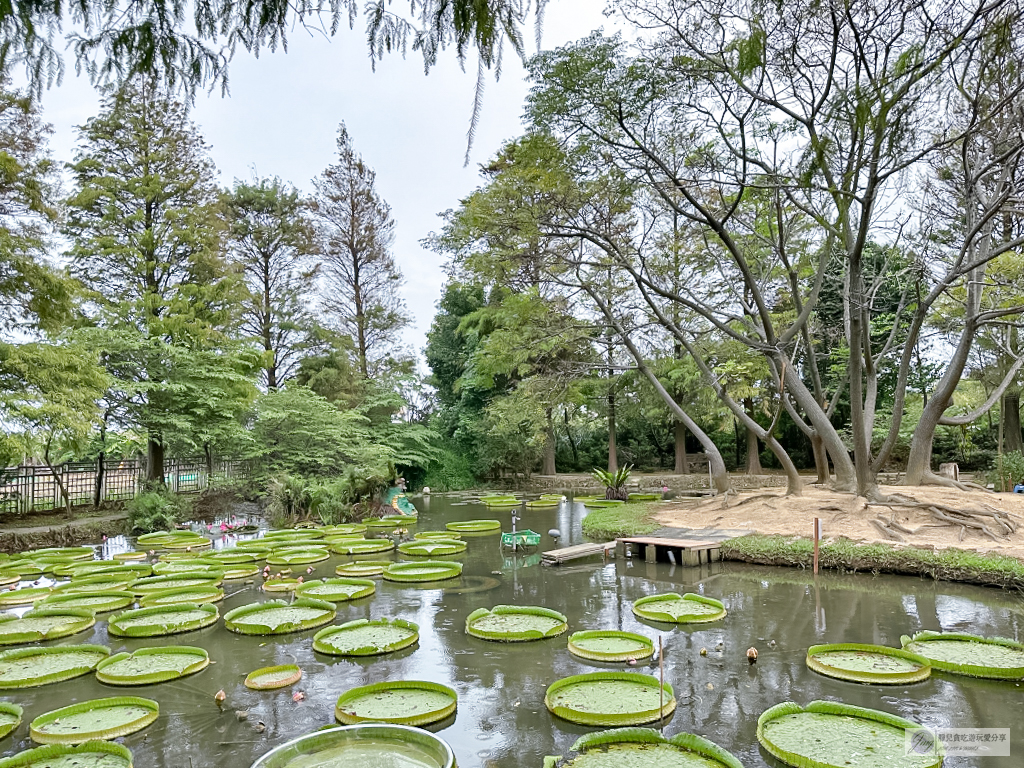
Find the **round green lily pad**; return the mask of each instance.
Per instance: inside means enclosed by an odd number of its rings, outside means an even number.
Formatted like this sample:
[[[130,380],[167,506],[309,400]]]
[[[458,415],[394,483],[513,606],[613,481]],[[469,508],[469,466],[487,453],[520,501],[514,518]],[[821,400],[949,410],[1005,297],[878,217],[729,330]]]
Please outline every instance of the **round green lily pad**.
[[[654,643],[647,637],[638,633],[610,630],[590,630],[573,633],[568,640],[568,649],[573,655],[586,659],[596,661],[616,662],[645,659],[652,656],[654,652]]]
[[[347,724],[366,722],[382,722],[408,725],[421,726],[442,720],[455,713],[457,706],[457,696],[454,690],[436,683],[421,681],[389,681],[352,689],[342,694],[337,701],[335,712],[337,721]]]
[[[645,728],[618,728],[585,735],[576,741],[571,748],[573,753],[565,758],[552,761],[552,768],[628,768],[632,766],[656,766],[660,768],[744,768],[739,760],[732,754],[710,741],[694,734],[681,733],[667,739],[655,730]]]
[[[116,553],[112,557],[112,559],[119,562],[134,562],[145,561],[147,558],[147,553],[143,551],[129,551]]]
[[[561,500],[559,499],[536,499],[538,500],[526,501],[525,506],[530,509],[543,509],[554,508],[560,506]]]
[[[345,766],[353,768],[382,768],[386,766],[409,768],[455,768],[455,758],[450,746],[437,736],[419,728],[399,725],[366,723],[350,726],[338,726],[320,729],[279,745],[259,758],[250,768],[328,768],[332,766]]]
[[[381,518],[381,523],[388,523],[394,525],[416,525],[418,521],[417,515],[390,515]]]
[[[212,547],[212,540],[204,536],[198,535],[191,537],[177,537],[163,544],[164,549],[177,550],[193,551],[207,549]]]
[[[382,574],[385,568],[393,564],[392,561],[386,561],[364,560],[338,565],[335,570],[336,575],[346,577],[363,577],[378,576]]]
[[[308,598],[299,598],[290,603],[284,601],[276,600],[242,606],[234,609],[225,614],[224,618],[227,629],[240,634],[260,635],[279,634],[303,631],[326,624],[333,620],[336,614],[336,606],[330,602]]]
[[[209,560],[225,565],[234,565],[255,563],[260,559],[256,552],[239,550],[236,548],[231,548],[211,553],[204,557]]]
[[[0,702],[0,739],[4,738],[20,725],[22,721],[23,709],[20,705],[7,702]]]
[[[47,569],[44,564],[24,559],[16,559],[3,562],[3,572],[6,574],[17,574],[26,579],[35,579],[42,575]],[[51,572],[56,568],[66,564],[51,564]]]
[[[323,529],[305,528],[293,528],[291,529],[280,529],[267,531],[264,535],[265,540],[295,539],[310,540],[322,538],[324,534]]]
[[[673,623],[700,623],[713,621],[723,618],[727,612],[723,604],[718,600],[691,593],[680,595],[675,592],[641,598],[633,603],[632,612],[639,617],[650,620]]]
[[[102,682],[114,685],[147,685],[176,679],[199,672],[207,667],[210,662],[208,652],[201,648],[189,646],[162,646],[150,648],[141,648],[132,653],[119,653],[100,662],[96,669],[96,678]]]
[[[910,721],[884,712],[832,702],[813,701],[806,708],[792,702],[784,702],[765,711],[758,719],[757,738],[765,750],[784,763],[801,768],[938,768],[942,763],[941,745],[937,745],[939,755],[909,755],[906,746],[906,730],[921,727]]]
[[[1008,680],[1024,680],[1024,644],[1003,638],[987,638],[969,634],[922,631],[912,637],[902,636],[903,650],[922,656],[931,662],[932,668],[950,673],[973,677]]]
[[[21,605],[38,601],[48,596],[52,591],[50,587],[33,587],[31,588],[22,588],[14,590],[8,590],[0,591],[0,605]]]
[[[378,531],[384,529],[393,529],[396,525],[395,521],[383,518],[368,518],[363,521],[368,530],[373,530]]]
[[[216,572],[187,572],[148,577],[135,582],[130,588],[136,595],[141,596],[171,589],[201,586],[218,586],[224,578],[221,571]]]
[[[107,740],[127,735],[138,731],[155,721],[160,713],[158,703],[149,699],[134,697],[113,697],[86,701],[49,712],[36,718],[30,725],[30,737],[40,744],[77,744],[94,739]]]
[[[27,612],[20,618],[9,616],[0,616],[0,645],[14,645],[66,637],[90,628],[95,624],[95,615],[90,611],[71,608],[36,608]]]
[[[216,623],[219,617],[219,612],[215,606],[210,604],[176,604],[165,606],[157,606],[126,611],[111,618],[108,623],[108,631],[111,635],[126,637],[147,637],[162,636],[186,632],[206,627]]]
[[[262,588],[264,592],[292,592],[303,583],[297,578],[269,578],[264,581]]]
[[[578,724],[604,726],[637,725],[662,720],[674,711],[676,702],[672,688],[667,682],[661,689],[658,679],[649,675],[627,672],[597,672],[567,677],[552,684],[547,690],[545,701],[547,708],[557,716]]]
[[[224,568],[224,564],[210,560],[189,557],[179,559],[163,560],[153,565],[153,574],[158,576],[174,574],[208,574],[219,575]]]
[[[332,544],[330,550],[335,553],[344,555],[365,554],[372,554],[390,551],[394,549],[394,542],[388,539],[364,539],[360,540],[348,540]]]
[[[500,521],[488,519],[476,519],[478,520],[458,521],[450,522],[445,525],[447,530],[465,534],[484,533],[496,533],[500,531],[501,527]]]
[[[465,541],[450,539],[434,539],[432,540],[416,540],[399,544],[398,549],[403,555],[428,557],[435,556],[444,556],[456,554],[463,552],[468,548]]]
[[[152,565],[146,562],[123,563],[111,561],[94,561],[96,562],[77,563],[70,564],[66,569],[58,570],[57,575],[70,577],[77,580],[83,577],[102,575],[121,575],[126,580],[146,577],[152,574]]]
[[[132,768],[132,754],[128,749],[119,744],[101,741],[89,741],[79,745],[50,745],[39,747],[21,752],[11,757],[0,759],[0,768]]]
[[[367,529],[366,525],[355,523],[345,523],[343,524],[337,524],[329,526],[320,529],[324,536],[351,534],[359,534],[364,533]]]
[[[855,682],[879,684],[901,684],[917,682],[929,678],[931,667],[929,661],[922,656],[902,650],[884,646],[861,644],[829,644],[812,646],[807,650],[806,663],[811,669],[827,676]]]
[[[0,568],[0,586],[6,586],[19,583],[22,579],[21,575],[17,573],[11,573],[5,572]]]
[[[466,621],[466,633],[482,639],[509,642],[517,642],[539,640],[557,636],[567,630],[567,619],[563,614],[542,607],[532,606],[498,605],[491,609],[482,608],[475,610],[468,615]]]
[[[409,562],[390,564],[382,573],[384,580],[400,582],[429,582],[456,578],[462,574],[462,564],[457,562],[428,560],[420,562]]]
[[[98,590],[100,591],[67,592],[55,593],[40,601],[39,607],[67,607],[86,610],[96,613],[103,613],[124,608],[134,603],[135,598],[132,593],[121,590]]]
[[[22,555],[29,558],[46,557],[53,557],[68,558],[76,560],[91,560],[95,555],[95,548],[88,546],[80,546],[76,547],[53,547],[30,550],[23,552]]]
[[[266,559],[267,564],[274,566],[281,566],[313,563],[325,560],[330,557],[330,553],[327,549],[319,548],[306,548],[293,550],[275,551],[268,555]]]
[[[246,687],[255,690],[267,690],[287,687],[299,681],[302,676],[302,671],[296,664],[283,665],[266,667],[255,670],[247,675],[244,681]]]
[[[348,578],[331,578],[329,579],[308,581],[296,587],[295,594],[301,597],[307,597],[337,603],[366,597],[374,593],[377,585],[372,580]]]
[[[461,536],[458,532],[444,530],[446,531],[418,531],[413,534],[414,540],[430,540],[434,539],[451,540],[460,540]]]
[[[253,577],[259,573],[259,566],[255,563],[249,564],[224,564],[223,581],[234,581]]]
[[[419,637],[417,624],[400,619],[381,618],[373,621],[362,619],[323,629],[316,633],[313,644],[314,650],[328,655],[361,656],[386,654],[408,647],[416,643]]]
[[[87,576],[73,578],[69,583],[60,585],[54,588],[52,594],[55,596],[59,594],[86,593],[116,591],[127,591],[138,577],[132,574],[96,574]]]
[[[139,602],[142,607],[161,606],[189,603],[200,604],[218,602],[224,598],[224,591],[219,587],[211,585],[180,587],[149,593],[142,596]]]
[[[109,656],[110,648],[97,645],[70,645],[71,646],[36,647],[17,649],[0,652],[0,689],[5,690],[40,686],[75,678],[93,670],[98,663]]]

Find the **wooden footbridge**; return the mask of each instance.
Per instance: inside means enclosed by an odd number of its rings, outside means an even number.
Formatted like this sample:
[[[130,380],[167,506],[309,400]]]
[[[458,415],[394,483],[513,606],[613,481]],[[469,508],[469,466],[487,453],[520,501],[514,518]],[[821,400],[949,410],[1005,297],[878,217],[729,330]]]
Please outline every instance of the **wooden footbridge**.
[[[558,565],[575,560],[596,556],[606,559],[610,557],[641,558],[650,563],[661,561],[674,563],[683,566],[698,566],[721,560],[720,546],[723,541],[749,532],[720,529],[694,529],[666,528],[656,532],[662,535],[622,537],[611,542],[582,544],[544,552],[541,556],[543,565]]]

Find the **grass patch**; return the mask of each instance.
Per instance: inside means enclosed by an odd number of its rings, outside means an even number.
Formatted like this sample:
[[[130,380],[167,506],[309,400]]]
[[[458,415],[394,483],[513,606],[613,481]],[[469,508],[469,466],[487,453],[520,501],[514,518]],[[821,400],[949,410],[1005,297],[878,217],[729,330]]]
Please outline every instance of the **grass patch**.
[[[834,541],[820,544],[818,567],[848,572],[890,573],[926,576],[936,580],[952,581],[1024,590],[1024,562],[1015,558],[996,554],[982,554],[974,551],[951,548],[938,550],[889,545],[883,543],[859,544],[843,537]],[[720,549],[723,559],[770,565],[783,565],[806,568],[813,567],[813,542],[807,538],[753,534],[723,542]]]
[[[653,519],[650,505],[642,503],[629,503],[618,506],[590,510],[582,522],[582,531],[585,536],[591,539],[606,540],[620,537],[642,535],[652,533],[661,526]]]

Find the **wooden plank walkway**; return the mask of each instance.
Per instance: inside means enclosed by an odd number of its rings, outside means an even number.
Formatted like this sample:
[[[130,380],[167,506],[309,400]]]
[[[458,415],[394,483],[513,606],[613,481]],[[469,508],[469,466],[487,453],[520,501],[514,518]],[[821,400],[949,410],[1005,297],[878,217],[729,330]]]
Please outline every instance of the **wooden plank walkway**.
[[[615,551],[616,542],[606,542],[604,543],[587,543],[544,552],[541,556],[542,565],[556,566],[566,562],[596,555],[600,555],[605,558]]]
[[[704,539],[687,539],[664,537],[637,536],[616,539],[617,555],[627,556],[627,549],[638,554],[643,551],[646,562],[657,562],[661,553],[661,560],[672,561],[685,566],[695,566],[720,560],[720,542]]]

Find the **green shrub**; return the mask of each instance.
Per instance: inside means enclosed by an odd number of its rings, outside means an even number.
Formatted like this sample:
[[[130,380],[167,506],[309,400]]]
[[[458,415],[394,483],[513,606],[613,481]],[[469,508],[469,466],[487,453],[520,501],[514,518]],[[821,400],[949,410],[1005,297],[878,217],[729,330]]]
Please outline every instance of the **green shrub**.
[[[471,457],[465,453],[445,449],[440,458],[429,465],[423,479],[423,486],[429,487],[432,491],[441,492],[465,490],[475,487],[477,481],[473,473]]]
[[[379,482],[369,481],[356,481],[351,472],[349,476],[322,481],[311,480],[285,475],[274,478],[269,482],[265,512],[268,522],[274,527],[290,527],[299,522],[312,521],[326,525],[353,521],[358,517],[353,506],[369,492],[379,493]]]
[[[1016,484],[1024,484],[1024,454],[1018,451],[997,456],[988,480],[993,484],[995,491],[1006,492],[1011,492]]]
[[[186,520],[191,511],[191,501],[184,497],[172,494],[164,490],[152,490],[142,492],[126,504],[129,531],[134,534],[173,530],[179,522]]]

